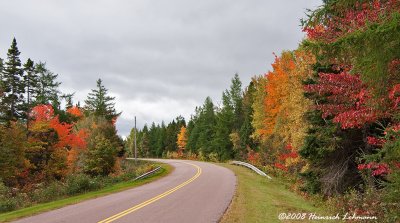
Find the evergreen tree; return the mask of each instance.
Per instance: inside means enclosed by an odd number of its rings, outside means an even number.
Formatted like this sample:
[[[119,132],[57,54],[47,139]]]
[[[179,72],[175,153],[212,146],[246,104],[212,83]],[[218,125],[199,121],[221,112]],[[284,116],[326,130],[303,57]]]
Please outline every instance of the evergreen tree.
[[[68,109],[72,107],[73,107],[73,97],[75,93],[71,93],[69,94],[65,94],[61,95],[61,99],[65,100],[66,104],[65,106],[67,110]]]
[[[231,84],[228,96],[229,95],[234,111],[234,124],[233,128],[236,130],[240,129],[242,125],[244,120],[243,111],[243,99],[242,82],[241,82],[238,74],[236,73],[231,81]]]
[[[142,130],[141,132],[141,136],[138,144],[139,150],[142,156],[145,157],[149,157],[150,155],[149,150],[149,131],[147,125],[145,125]]]
[[[240,139],[241,147],[239,153],[239,158],[244,158],[246,150],[246,146],[254,150],[256,146],[254,140],[250,136],[254,133],[254,129],[251,123],[252,123],[253,119],[253,114],[254,112],[252,107],[254,100],[253,96],[256,90],[253,81],[251,81],[249,85],[246,89],[245,93],[243,97],[243,112],[244,120],[242,125],[240,129]]]
[[[197,142],[195,143],[198,150],[199,150],[207,154],[214,152],[215,148],[212,143],[213,138],[215,135],[215,125],[216,121],[214,104],[213,103],[210,97],[207,97],[201,109],[198,120],[193,131],[196,132],[197,138]]]
[[[165,148],[165,143],[168,136],[167,129],[164,122],[162,122],[160,127],[159,125],[158,127],[157,138],[156,149],[156,153],[157,157],[162,156]]]
[[[149,132],[149,154],[152,158],[153,157],[157,156],[157,150],[156,152],[158,137],[158,129],[154,122],[153,122],[150,127]]]
[[[187,149],[193,153],[196,153],[198,148],[196,144],[197,144],[198,139],[199,135],[199,128],[196,128],[200,113],[200,108],[196,106],[195,111],[195,115],[192,115],[188,123],[187,128],[187,133],[188,137],[187,146],[186,144]]]
[[[60,105],[59,96],[60,92],[58,88],[61,83],[56,81],[58,75],[52,72],[46,68],[46,63],[40,62],[35,65],[35,72],[37,76],[37,85],[36,85],[33,93],[35,98],[34,105],[43,104],[51,104],[54,109],[59,109]]]
[[[232,143],[230,139],[230,134],[231,134],[235,124],[235,117],[233,104],[229,96],[229,92],[225,91],[222,96],[222,107],[218,113],[217,112],[215,131],[215,136],[213,140],[213,144],[214,148],[217,148],[220,159],[224,160],[232,158],[233,154],[233,147]]]
[[[5,63],[4,68],[2,74],[3,93],[1,97],[2,110],[0,112],[0,118],[1,122],[9,123],[11,121],[15,121],[18,119],[26,117],[26,114],[23,109],[24,103],[24,96],[25,88],[23,81],[23,70],[21,67],[21,62],[19,57],[20,53],[18,49],[16,39],[14,38],[10,47],[7,54],[7,60]]]
[[[36,92],[34,92],[37,87],[38,79],[36,72],[35,73],[34,63],[29,57],[27,61],[24,65],[24,70],[25,72],[24,79],[26,95],[26,102],[25,109],[28,115],[32,107],[32,96]],[[27,118],[27,126],[29,126],[29,118]]]
[[[220,110],[217,115],[217,119],[215,135],[213,142],[214,147],[218,148],[218,152],[220,159],[224,160],[233,158],[234,154],[232,139],[241,137],[236,137],[242,126],[244,118],[243,115],[243,99],[242,84],[237,73],[235,75],[233,79],[232,77],[230,89],[223,92],[222,99],[222,106]]]
[[[115,107],[115,102],[114,104],[115,97],[112,97],[108,95],[108,89],[106,89],[102,83],[102,79],[98,79],[97,82],[97,88],[92,90],[91,94],[90,92],[85,102],[85,107],[84,107],[86,111],[93,114],[97,116],[104,116],[107,120],[111,121],[116,119],[121,113],[117,113]]]

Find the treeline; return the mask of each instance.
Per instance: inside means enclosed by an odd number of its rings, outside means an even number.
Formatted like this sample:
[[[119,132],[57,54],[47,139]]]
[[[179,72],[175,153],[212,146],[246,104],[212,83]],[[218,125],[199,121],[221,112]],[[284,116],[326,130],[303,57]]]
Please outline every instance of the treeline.
[[[186,124],[182,123],[186,140],[177,140],[174,146],[166,148],[160,139],[155,132],[166,127],[153,125],[149,131],[146,126],[140,133],[139,148],[143,156],[163,156],[182,157],[205,160],[222,161],[232,159],[246,160],[270,172],[282,174],[294,180],[296,188],[310,194],[322,194],[338,211],[375,216],[384,222],[397,222],[400,218],[400,146],[400,124],[399,120],[400,78],[400,2],[395,0],[367,1],[330,0],[314,11],[309,11],[308,18],[302,21],[303,29],[307,36],[296,50],[283,52],[276,57],[271,70],[262,76],[254,77],[248,86],[243,90],[238,75],[233,78],[230,88],[222,93],[222,104],[217,106],[208,97]],[[182,138],[177,126],[170,137],[160,133],[161,137]]]
[[[55,181],[64,181],[68,176],[81,173],[93,176],[105,176],[119,171],[119,157],[124,155],[123,141],[116,133],[116,129],[114,124],[120,113],[116,112],[114,105],[114,98],[109,96],[107,90],[99,78],[96,88],[90,92],[82,108],[79,102],[73,105],[73,94],[64,94],[58,89],[61,83],[57,81],[57,75],[50,71],[43,62],[35,62],[29,59],[23,64],[20,59],[20,52],[14,37],[5,60],[0,59],[0,181],[0,185],[15,189],[12,194],[2,191],[1,196],[16,196],[16,190],[25,193],[35,190],[40,185]],[[7,210],[6,204],[0,203],[0,211]]]

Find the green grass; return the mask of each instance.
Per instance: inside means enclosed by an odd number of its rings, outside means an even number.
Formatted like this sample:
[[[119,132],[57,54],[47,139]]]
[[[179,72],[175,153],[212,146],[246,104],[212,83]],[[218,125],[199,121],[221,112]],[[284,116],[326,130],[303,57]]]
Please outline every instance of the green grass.
[[[221,223],[240,222],[266,222],[270,223],[277,222],[308,222],[303,220],[282,221],[278,219],[279,213],[316,213],[324,216],[325,211],[314,206],[311,201],[308,201],[296,193],[289,191],[286,187],[280,180],[275,178],[271,180],[256,174],[256,173],[244,167],[227,164],[221,164],[221,165],[230,169],[237,175],[237,186],[235,195],[229,208],[221,220]]]
[[[108,195],[112,193],[118,192],[142,185],[153,181],[169,174],[173,169],[173,167],[167,164],[159,164],[162,168],[157,173],[146,178],[135,181],[131,181],[118,183],[108,187],[95,191],[89,192],[82,194],[50,202],[46,203],[39,204],[29,207],[5,213],[0,214],[0,222],[4,222],[11,221],[16,219],[33,215],[37,214],[51,210],[60,208],[69,205],[78,203],[86,200]]]

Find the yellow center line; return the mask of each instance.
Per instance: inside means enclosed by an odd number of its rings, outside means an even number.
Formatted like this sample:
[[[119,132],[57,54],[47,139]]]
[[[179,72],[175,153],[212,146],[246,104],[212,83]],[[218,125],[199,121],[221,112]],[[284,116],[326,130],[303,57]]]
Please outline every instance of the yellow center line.
[[[193,177],[179,185],[163,193],[143,202],[137,205],[119,213],[112,216],[108,218],[98,222],[99,223],[108,223],[116,220],[122,217],[142,208],[160,199],[169,195],[192,182],[193,181],[200,176],[202,171],[200,167],[194,164],[193,164],[185,162],[182,162],[193,166],[197,168],[197,172]]]

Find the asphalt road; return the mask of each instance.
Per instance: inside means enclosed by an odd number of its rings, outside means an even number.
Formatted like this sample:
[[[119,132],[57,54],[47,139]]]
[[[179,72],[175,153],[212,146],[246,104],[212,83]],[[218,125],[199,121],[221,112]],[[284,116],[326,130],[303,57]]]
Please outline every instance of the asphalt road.
[[[218,221],[230,203],[234,193],[236,183],[236,179],[233,172],[225,168],[209,163],[193,161],[169,160],[156,160],[167,163],[175,167],[175,170],[167,176],[145,185],[121,192],[106,196],[86,201],[59,209],[16,221],[22,223],[39,223],[52,222],[74,223],[99,222],[103,223],[110,222],[127,223],[138,222],[143,223],[150,222],[175,223],[184,222],[197,223],[218,222]]]

